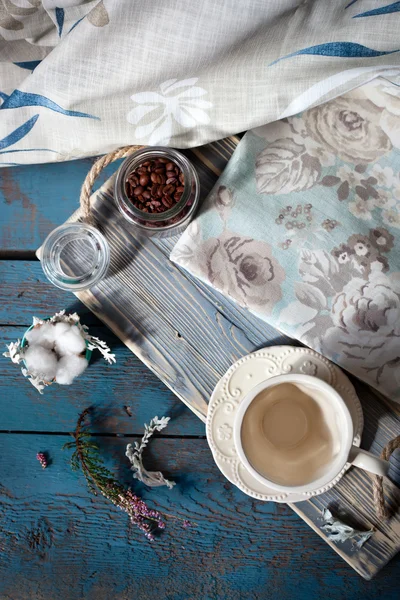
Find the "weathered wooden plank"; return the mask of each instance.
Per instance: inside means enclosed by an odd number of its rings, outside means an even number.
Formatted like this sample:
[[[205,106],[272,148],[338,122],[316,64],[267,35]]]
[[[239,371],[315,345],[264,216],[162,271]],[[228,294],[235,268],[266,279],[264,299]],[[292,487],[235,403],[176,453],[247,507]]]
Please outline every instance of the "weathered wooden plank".
[[[176,304],[183,292],[176,294],[176,290],[180,290],[185,279],[176,271],[179,281],[172,280],[161,270],[160,275],[162,282],[158,285],[157,294],[151,293],[142,285],[131,288],[135,296],[131,303],[124,306],[128,314],[136,313],[142,327],[150,317],[149,328],[153,328],[157,321],[155,311],[162,313],[172,327],[173,345],[182,347],[189,331],[193,331],[200,341],[205,321],[210,324],[201,349],[202,356],[206,356],[218,364],[221,371],[227,370],[235,356],[247,353],[252,347],[242,332],[234,327],[209,304],[204,303],[202,297],[191,290],[182,290],[189,293],[188,301],[199,308],[195,319],[187,320]],[[49,315],[66,306],[67,310],[76,310],[83,315],[82,321],[87,322],[86,315],[87,309],[82,310],[76,303],[65,305],[65,297],[72,297],[45,283],[40,264],[23,261],[1,261],[0,266],[0,280],[5,281],[1,291],[2,299],[1,317],[6,322],[21,322],[29,324],[35,307],[39,311],[44,304]],[[151,255],[141,254],[135,265],[135,269],[141,269],[143,273],[149,272],[151,279],[155,279],[156,271],[152,272],[154,253],[158,253],[157,248],[151,248]],[[224,362],[220,364],[219,344],[221,336],[232,345],[232,354],[224,357]],[[123,265],[117,263],[115,269],[122,269]],[[170,352],[169,348],[165,346],[165,353]],[[207,393],[212,392],[212,387],[208,387]],[[197,357],[198,347],[193,351]]]
[[[65,221],[71,213],[79,204],[80,188],[88,171],[96,158],[92,158],[56,164],[33,165],[0,169],[0,252],[29,250],[34,251],[40,245],[51,230]],[[99,178],[99,184],[105,181],[117,167],[119,163],[117,162],[103,172]]]
[[[81,303],[74,296],[51,285],[45,277],[39,261],[12,260],[14,261],[0,260],[0,325],[10,325],[27,326],[31,324],[33,315],[43,317],[51,316],[63,309],[69,312],[77,312],[81,317],[82,323],[89,325],[93,324],[101,325],[88,308]]]
[[[114,331],[122,338],[127,335],[133,337],[137,353],[163,377],[172,389],[176,389],[182,398],[195,397],[197,402],[208,395],[213,379],[224,362],[223,347],[219,348],[216,365],[207,363],[209,356],[203,357],[206,346],[203,342],[197,349],[197,339],[188,328],[184,317],[179,324],[186,326],[184,338],[178,330],[181,349],[172,359],[168,353],[172,347],[175,352],[177,330],[174,326],[175,319],[162,321],[163,314],[158,314],[162,308],[161,304],[157,304],[157,311],[154,311],[153,300],[149,303],[149,295],[137,292],[136,303],[131,307],[134,311],[134,323],[126,331],[113,324]],[[250,347],[263,345],[263,332],[258,330],[258,325],[250,326],[246,319],[234,305],[225,304],[224,299],[216,296],[205,287],[198,285],[191,285],[195,291],[196,303],[202,304],[205,298],[207,302],[207,308],[213,314],[218,314],[218,319],[224,318],[223,329],[225,337],[229,329],[227,321],[234,324],[229,344],[233,354],[242,346],[250,343]],[[211,151],[212,160],[207,159],[207,148],[197,149],[190,156],[198,168],[202,182],[202,195],[204,196],[210,188],[233,148],[225,141],[219,147],[215,146]],[[157,318],[154,323],[145,322],[144,326],[140,319],[141,311],[145,309],[148,302],[147,317],[149,321],[149,314],[156,314]],[[163,250],[162,246],[153,242],[151,255],[156,255],[156,261],[162,260],[154,250]],[[195,365],[200,365],[200,371],[205,380],[199,383],[195,378],[199,372]],[[98,298],[94,298],[91,305],[98,312]],[[25,239],[32,239],[32,232],[27,231]],[[377,435],[379,443],[383,443],[380,430]],[[170,315],[174,315],[172,302],[169,306]],[[265,336],[272,342],[270,331]],[[166,363],[172,360],[173,370]],[[71,204],[75,207],[75,198],[71,198]],[[279,333],[273,332],[275,338],[279,338]],[[12,244],[4,247],[13,249]],[[217,356],[213,347],[213,357]],[[192,387],[188,390],[188,380]],[[191,280],[187,277],[188,287]],[[161,325],[161,334],[157,329]],[[111,301],[109,308],[114,308]],[[214,306],[214,311],[209,305]],[[243,338],[243,330],[246,334]],[[152,331],[150,325],[154,326]]]
[[[45,278],[39,261],[3,260],[0,264],[0,324],[7,325],[31,324],[33,314],[44,317],[55,313],[64,308],[69,312],[78,312],[81,316],[81,321],[88,325],[100,323],[89,309],[72,295],[50,285]],[[253,317],[253,315],[208,286],[178,268],[192,285],[210,302],[225,319],[244,331],[254,347],[264,345],[266,339],[273,339],[275,344],[283,344],[294,343],[287,336],[279,335],[272,327],[260,320]],[[167,241],[154,241],[157,248],[167,256],[171,244]],[[42,314],[44,306],[47,314]]]
[[[391,510],[391,519],[382,522],[376,515],[373,501],[371,477],[361,470],[352,468],[343,478],[338,485],[319,497],[312,498],[309,502],[299,503],[291,506],[316,532],[325,537],[320,528],[322,522],[319,517],[322,508],[328,506],[334,514],[343,514],[360,529],[375,529],[374,535],[361,550],[354,550],[349,542],[339,546],[327,541],[346,561],[350,562],[354,569],[366,579],[372,578],[400,549],[400,489],[386,479],[384,485],[386,501]],[[384,445],[398,434],[400,430],[399,412],[395,404],[386,405],[378,400],[373,390],[366,385],[352,379],[362,403],[365,421],[361,446],[379,455]]]
[[[117,361],[116,365],[107,365],[99,355],[93,354],[92,362],[86,372],[70,386],[51,385],[41,396],[21,374],[19,367],[1,355],[7,344],[21,337],[25,330],[25,326],[13,327],[1,327],[0,328],[0,429],[9,431],[68,432],[73,430],[78,413],[91,404],[97,404],[101,428],[96,430],[111,433],[142,433],[143,424],[157,414],[174,417],[165,431],[167,435],[204,435],[204,426],[155,375],[148,370],[143,363],[104,326],[91,327],[91,331],[109,344],[116,356]],[[132,412],[131,417],[125,412],[124,405],[130,405]]]
[[[54,227],[63,223],[78,206],[81,186],[96,157],[56,164],[33,165],[0,169],[0,254],[9,251],[36,250]],[[194,164],[201,179],[201,191],[202,197],[206,196],[227,163],[239,139],[234,136],[226,140],[222,140],[194,150],[185,150],[184,152]],[[96,185],[102,185],[118,167],[121,161],[116,161],[101,173]]]
[[[101,192],[93,198],[93,208],[111,247],[111,268],[104,281],[90,291],[78,294],[79,298],[113,329],[123,342],[166,382],[169,387],[201,416],[210,391],[232,362],[254,349],[254,344],[238,326],[227,327],[228,320],[213,304],[215,297],[211,294],[204,294],[185,274],[168,260],[168,246],[163,246],[163,242],[136,237],[133,230],[116,209],[109,194]],[[386,543],[375,552],[375,559],[361,568],[357,552],[341,548],[341,555],[365,577],[372,577],[400,548],[400,539],[393,532],[397,526],[399,517],[399,513],[389,527],[388,531],[384,533]],[[368,419],[368,401],[365,405],[367,425],[382,445],[399,433],[399,421],[393,412],[386,420],[382,430],[377,427],[378,418]],[[353,496],[351,485],[348,489],[343,484],[344,496],[348,505],[355,504],[359,513],[364,514],[364,504],[372,498],[355,487]],[[279,334],[269,328],[265,328],[265,345],[273,343]],[[223,323],[222,327],[215,329],[215,319],[205,318],[209,314],[218,314],[218,324]],[[179,343],[185,342],[184,353],[174,338],[175,326],[179,334]],[[297,512],[311,522],[309,514],[296,508]],[[374,395],[372,405],[381,403]],[[309,513],[316,520],[315,512],[309,507]],[[319,530],[319,524],[315,520],[314,529]],[[371,557],[375,551],[371,544]],[[240,314],[236,313],[235,318],[240,320]],[[185,361],[189,353],[189,364]],[[160,355],[160,347],[165,354]],[[369,516],[366,510],[365,519]]]
[[[248,310],[240,306],[231,299],[201,281],[179,266],[175,265],[178,270],[183,273],[186,279],[201,293],[204,298],[217,308],[220,313],[229,321],[237,327],[244,330],[248,338],[256,349],[265,345],[265,339],[274,340],[274,344],[279,345],[284,345],[288,344],[297,345],[301,345],[295,340],[293,340],[284,334],[278,331],[267,323],[257,318]],[[155,237],[152,241],[157,248],[168,258],[177,240],[175,237],[157,240]]]
[[[166,531],[152,545],[128,524],[126,515],[99,497],[89,496],[82,475],[72,473],[67,464],[68,455],[60,450],[67,436],[2,434],[0,438],[0,456],[7,458],[2,461],[2,478],[0,490],[0,597],[4,600],[42,600],[64,598],[71,600],[108,600],[115,597],[119,600],[166,598],[173,600],[201,599],[262,600],[308,600],[312,598],[371,600],[393,600],[397,597],[400,559],[396,558],[374,582],[363,581],[316,536],[311,536],[307,525],[285,506],[251,500],[226,482],[215,466],[204,440],[154,440],[149,455],[149,468],[162,468],[178,485],[172,489],[143,490],[143,496],[149,504],[168,514],[190,519],[196,525],[191,529],[182,529],[179,522],[168,519]],[[125,444],[132,439],[100,437],[97,441],[120,477],[128,483],[133,482],[124,455]],[[35,457],[37,450],[47,451],[52,461],[48,469],[42,470]]]
[[[255,345],[240,328],[233,325],[219,311],[189,280],[150,239],[136,238],[131,227],[116,209],[111,197],[99,194],[95,203],[94,210],[99,220],[107,224],[104,231],[111,249],[111,263],[106,278],[89,291],[76,295],[104,322],[186,403],[205,420],[206,400],[218,380],[236,359],[252,351]],[[275,342],[276,332],[265,324],[264,346]]]

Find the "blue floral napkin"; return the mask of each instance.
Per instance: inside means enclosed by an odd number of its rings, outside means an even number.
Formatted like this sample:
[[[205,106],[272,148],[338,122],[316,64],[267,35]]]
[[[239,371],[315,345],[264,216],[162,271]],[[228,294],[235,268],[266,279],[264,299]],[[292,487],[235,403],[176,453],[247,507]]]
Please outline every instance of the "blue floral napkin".
[[[189,227],[172,252],[171,259],[204,281],[232,298],[284,333],[300,340],[394,399],[400,400],[400,77],[376,80],[331,101],[301,114],[251,131],[245,135],[195,221]]]

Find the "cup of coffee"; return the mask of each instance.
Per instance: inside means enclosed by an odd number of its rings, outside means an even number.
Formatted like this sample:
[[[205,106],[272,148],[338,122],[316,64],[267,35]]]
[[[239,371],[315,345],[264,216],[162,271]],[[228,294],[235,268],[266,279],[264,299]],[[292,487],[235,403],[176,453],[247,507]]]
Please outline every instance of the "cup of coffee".
[[[325,382],[315,377],[298,374],[289,374],[274,377],[256,386],[240,403],[234,423],[234,443],[239,458],[243,465],[256,479],[270,488],[289,493],[321,493],[336,483],[344,473],[347,462],[381,476],[387,475],[388,463],[353,445],[354,434],[352,418],[345,402],[338,392]]]

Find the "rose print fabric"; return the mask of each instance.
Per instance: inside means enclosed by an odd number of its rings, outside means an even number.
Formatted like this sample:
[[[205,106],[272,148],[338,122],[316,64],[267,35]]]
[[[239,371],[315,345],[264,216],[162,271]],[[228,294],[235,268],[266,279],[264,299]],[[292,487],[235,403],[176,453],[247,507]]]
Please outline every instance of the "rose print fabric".
[[[193,147],[293,115],[332,99],[382,74],[392,76],[400,71],[400,3],[387,0],[200,0],[0,0],[0,166],[60,161],[104,153],[129,144],[166,145],[180,148]],[[299,160],[304,169],[298,181],[297,167],[270,182],[266,169],[271,157],[260,157],[260,185],[268,189],[281,182],[283,191],[292,184],[299,191],[307,178],[318,178],[318,164],[312,153],[302,153],[292,138],[284,147],[275,149],[277,156],[301,154]],[[390,110],[383,116],[380,100],[375,98],[375,122],[369,114],[371,125],[368,134],[374,141],[374,147],[359,149],[364,158],[386,149],[390,135],[375,137],[377,130],[389,130]],[[318,133],[325,113],[314,113],[313,131],[315,146],[322,146]],[[326,151],[332,141],[325,134]],[[343,161],[348,148],[341,148]]]
[[[395,400],[400,401],[400,77],[376,80],[329,102],[298,115],[252,130],[245,135],[195,221],[189,227],[172,252],[172,260],[246,307],[273,326],[316,350]]]

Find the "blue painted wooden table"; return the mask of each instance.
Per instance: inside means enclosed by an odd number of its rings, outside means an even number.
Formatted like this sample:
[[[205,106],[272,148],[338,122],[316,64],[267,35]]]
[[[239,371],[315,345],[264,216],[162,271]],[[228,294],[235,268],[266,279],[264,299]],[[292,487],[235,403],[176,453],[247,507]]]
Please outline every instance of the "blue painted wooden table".
[[[109,343],[117,357],[117,365],[109,366],[95,359],[85,375],[71,387],[53,386],[40,397],[14,366],[5,358],[0,360],[0,600],[97,600],[141,598],[196,599],[210,598],[288,600],[314,598],[380,600],[397,598],[400,581],[400,557],[396,557],[370,582],[363,580],[286,506],[252,501],[224,480],[213,461],[204,436],[204,426],[120,341],[73,297],[49,286],[33,253],[53,227],[62,223],[76,207],[80,186],[92,161],[86,160],[61,164],[14,168],[0,171],[0,324],[1,347],[22,335],[34,314],[45,317],[63,308],[78,312],[94,333]],[[149,504],[163,512],[192,520],[194,527],[185,530],[172,518],[162,536],[152,545],[129,525],[127,516],[101,498],[90,496],[82,476],[70,471],[67,453],[61,450],[80,412],[89,405],[95,406],[92,428],[107,462],[124,482],[133,483],[124,454],[126,444],[140,437],[144,423],[157,414],[173,417],[166,431],[154,441],[148,455],[149,466],[155,465],[178,483],[173,490],[146,490],[139,484],[134,484]],[[38,451],[48,451],[52,464],[43,471],[35,457]],[[132,406],[132,417],[125,412],[124,405]],[[115,167],[104,174],[104,180]]]

